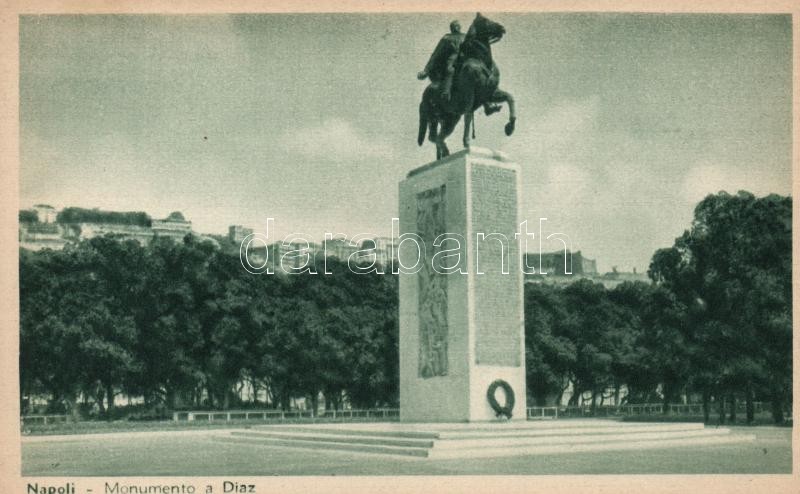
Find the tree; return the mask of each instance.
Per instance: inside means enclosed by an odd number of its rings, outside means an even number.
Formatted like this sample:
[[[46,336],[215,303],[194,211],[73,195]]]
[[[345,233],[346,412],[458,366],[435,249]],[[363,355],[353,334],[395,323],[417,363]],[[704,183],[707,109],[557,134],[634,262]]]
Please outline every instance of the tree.
[[[657,251],[649,272],[654,281],[672,292],[685,307],[694,383],[704,389],[704,398],[713,391],[720,406],[722,421],[725,398],[733,401],[737,394],[744,395],[748,410],[748,420],[752,420],[752,403],[757,386],[766,389],[773,406],[773,416],[776,422],[782,422],[784,406],[791,398],[791,198],[774,195],[758,198],[747,192],[731,195],[724,192],[707,197],[697,205],[692,227],[676,240],[673,248]]]
[[[649,285],[639,282],[624,282],[609,292],[609,298],[617,312],[617,324],[625,331],[617,335],[621,345],[614,349],[614,360],[611,368],[615,379],[615,394],[619,396],[619,388],[624,384],[628,388],[625,400],[630,403],[649,403],[657,393],[659,382],[659,373],[653,357],[661,352],[662,348],[656,347],[647,338],[649,322],[645,313],[653,291]]]
[[[78,413],[75,404],[78,391],[96,390],[97,404],[103,412],[103,398],[107,396],[109,407],[113,407],[114,389],[127,383],[135,363],[131,350],[136,338],[135,326],[116,290],[125,284],[113,287],[124,268],[114,267],[114,263],[106,249],[122,245],[103,239],[95,239],[72,250],[21,255],[21,377],[23,385],[29,389],[34,380],[49,391],[54,402],[62,402],[72,414]]]
[[[202,377],[199,364],[195,358],[194,346],[202,344],[202,336],[195,312],[195,299],[189,280],[196,275],[196,271],[204,269],[204,262],[188,254],[185,245],[166,238],[156,238],[147,246],[145,259],[138,267],[145,281],[138,299],[140,308],[135,314],[139,335],[135,348],[137,359],[140,363],[140,371],[136,377],[136,388],[144,397],[147,404],[165,403],[167,407],[174,408],[179,396],[199,406],[197,389]]]
[[[577,351],[573,379],[574,393],[570,400],[571,404],[578,404],[578,400],[584,392],[591,392],[591,406],[595,407],[598,396],[602,396],[604,390],[614,385],[613,366],[615,345],[621,344],[621,332],[615,331],[618,326],[618,315],[610,301],[606,289],[602,284],[583,279],[573,283],[564,288],[564,298],[566,306],[574,316],[563,321],[564,335],[574,343]]]
[[[38,212],[35,210],[20,210],[19,212],[18,219],[20,223],[38,223]]]
[[[135,345],[139,338],[135,315],[148,308],[141,305],[141,296],[145,281],[139,268],[145,262],[145,251],[135,240],[119,241],[107,236],[94,238],[80,244],[76,250],[87,252],[87,257],[91,262],[89,274],[94,283],[89,296],[94,299],[94,304],[87,310],[79,315],[76,320],[85,333],[81,346],[84,356],[85,385],[90,386],[95,382],[99,383],[102,391],[97,401],[102,411],[102,393],[106,397],[108,409],[113,409],[117,388],[131,389],[139,365],[135,355]]]
[[[70,412],[78,414],[74,405],[79,383],[79,366],[75,363],[80,336],[73,326],[69,326],[63,322],[63,299],[72,295],[79,282],[73,278],[70,283],[63,279],[65,273],[69,272],[71,256],[49,250],[33,253],[20,250],[20,378],[21,394],[31,394],[42,389],[50,395],[50,409],[54,410],[66,406]]]
[[[527,389],[537,406],[545,406],[549,397],[554,397],[554,402],[559,403],[564,392],[567,388],[576,362],[576,348],[571,340],[559,334],[558,321],[563,321],[568,317],[560,289],[544,284],[526,284],[524,288],[525,292],[525,315],[526,371]]]
[[[75,207],[68,207],[59,212],[56,219],[57,223],[104,223],[141,226],[150,227],[152,222],[150,217],[145,212],[122,212],[104,211],[97,209],[87,209]]]

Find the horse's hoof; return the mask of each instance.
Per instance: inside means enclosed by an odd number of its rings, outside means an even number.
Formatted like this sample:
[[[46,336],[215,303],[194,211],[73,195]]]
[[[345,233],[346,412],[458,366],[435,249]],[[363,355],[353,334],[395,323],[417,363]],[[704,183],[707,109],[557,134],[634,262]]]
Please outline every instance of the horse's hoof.
[[[505,126],[505,134],[510,137],[513,133],[515,129],[515,120],[510,120]]]

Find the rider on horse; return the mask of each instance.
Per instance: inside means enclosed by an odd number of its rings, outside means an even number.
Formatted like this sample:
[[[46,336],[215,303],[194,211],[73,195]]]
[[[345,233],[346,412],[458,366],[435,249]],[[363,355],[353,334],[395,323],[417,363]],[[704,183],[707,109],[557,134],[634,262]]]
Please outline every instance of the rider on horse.
[[[487,18],[478,12],[465,37],[460,36],[460,26],[456,23],[451,24],[451,32],[437,47],[426,69],[419,74],[420,78],[431,77],[432,83],[428,85],[423,93],[419,108],[418,144],[422,145],[427,134],[428,140],[436,144],[436,158],[440,159],[450,154],[445,142],[463,116],[464,125],[463,142],[465,149],[470,147],[470,131],[474,131],[474,111],[482,106],[488,115],[498,109],[497,103],[508,103],[509,120],[505,126],[505,133],[508,137],[514,132],[516,117],[514,98],[511,94],[499,88],[500,73],[492,57],[491,45],[502,39],[506,31],[502,25]],[[452,89],[449,100],[442,94],[443,89]],[[454,60],[452,57],[457,43],[458,50]]]
[[[417,76],[418,80],[430,79],[433,86],[438,88],[444,101],[450,101],[452,84],[456,70],[461,46],[466,36],[461,33],[461,26],[459,21],[455,20],[450,23],[450,33],[444,35],[437,45],[423,71],[419,72]],[[484,107],[485,114],[490,115],[500,110],[502,106],[488,103]]]

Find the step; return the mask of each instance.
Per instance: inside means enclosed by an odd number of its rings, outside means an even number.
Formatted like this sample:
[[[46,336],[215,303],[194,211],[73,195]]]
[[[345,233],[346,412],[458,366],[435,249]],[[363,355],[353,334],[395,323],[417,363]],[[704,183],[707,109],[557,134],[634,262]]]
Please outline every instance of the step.
[[[502,427],[492,428],[485,428],[470,430],[461,430],[450,432],[444,431],[439,434],[441,439],[475,438],[482,437],[518,437],[525,436],[535,437],[569,435],[602,434],[624,434],[638,432],[660,431],[667,432],[693,430],[704,430],[704,425],[700,423],[678,423],[674,424],[651,424],[643,425],[639,424],[627,425],[615,425],[594,427],[588,426],[570,428],[562,427],[530,427],[506,429]]]
[[[458,458],[515,456],[637,449],[657,449],[670,447],[715,445],[751,441],[755,437],[739,434],[731,434],[728,428],[705,428],[702,423],[630,423],[593,421],[571,422],[566,421],[554,427],[542,423],[452,424],[323,424],[305,426],[267,426],[230,432],[226,435],[214,437],[219,441],[264,446],[374,454],[383,454],[409,458]]]
[[[567,418],[547,421],[537,420],[527,420],[499,421],[463,423],[447,423],[435,428],[439,433],[454,430],[470,430],[474,431],[485,430],[491,430],[499,428],[509,429],[560,429],[616,427],[641,427],[645,426],[658,427],[682,425],[697,425],[701,422],[647,422],[625,421],[614,419],[578,419]],[[425,429],[438,424],[418,424],[408,423],[409,426],[418,425]]]
[[[328,431],[301,432],[265,431],[234,431],[230,434],[235,437],[242,437],[268,439],[294,439],[309,440],[333,443],[362,444],[367,444],[389,446],[424,448],[432,448],[434,444],[434,439],[410,439],[398,438],[390,436],[369,436],[358,434],[351,435],[337,434],[328,434]]]
[[[642,450],[692,446],[709,446],[747,442],[755,440],[755,435],[718,435],[670,439],[655,441],[621,441],[597,443],[558,444],[550,445],[513,447],[466,449],[437,449],[438,445],[431,450],[428,458],[437,459],[480,458],[514,456],[565,454],[604,451]]]
[[[482,422],[455,424],[444,424],[436,430],[446,432],[451,430],[468,431],[494,430],[500,428],[511,430],[546,429],[604,428],[614,428],[643,427],[664,427],[685,425],[702,426],[702,422],[644,422],[624,421],[613,419],[566,419],[543,421],[539,420]]]
[[[670,431],[652,432],[637,432],[613,434],[551,435],[547,436],[499,437],[464,438],[452,439],[442,439],[436,442],[434,446],[436,450],[447,449],[468,449],[500,447],[536,446],[543,445],[594,443],[610,443],[624,441],[657,441],[684,438],[722,436],[730,433],[730,429],[700,429],[698,430]]]
[[[261,446],[295,448],[300,449],[325,450],[330,450],[363,453],[419,457],[427,457],[429,453],[429,448],[417,448],[390,446],[359,444],[296,439],[285,439],[253,438],[237,436],[214,436],[213,440],[229,443],[249,444]]]
[[[263,431],[276,432],[322,433],[332,435],[361,436],[418,439],[436,439],[440,437],[439,433],[435,431],[395,430],[383,430],[376,428],[362,428],[338,425],[333,426],[329,425],[321,426],[269,426],[271,425],[253,427],[249,430],[261,432]]]

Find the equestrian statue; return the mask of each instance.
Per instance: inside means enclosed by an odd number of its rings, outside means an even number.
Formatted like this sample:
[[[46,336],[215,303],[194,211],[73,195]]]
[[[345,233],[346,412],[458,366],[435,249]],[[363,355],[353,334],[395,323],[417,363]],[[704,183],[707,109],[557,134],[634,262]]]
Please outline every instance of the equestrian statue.
[[[500,40],[505,33],[504,27],[478,13],[466,35],[461,34],[459,21],[452,21],[449,32],[440,40],[423,71],[418,74],[419,79],[429,78],[431,82],[424,91],[419,109],[420,119],[419,123],[418,144],[422,146],[427,132],[429,140],[436,144],[436,159],[450,155],[445,140],[453,131],[463,114],[464,128],[463,143],[465,148],[469,147],[471,129],[474,137],[473,112],[483,105],[486,116],[500,110],[499,103],[508,102],[510,116],[504,132],[509,136],[514,132],[516,116],[513,95],[499,89],[499,71],[492,58],[491,45]]]

